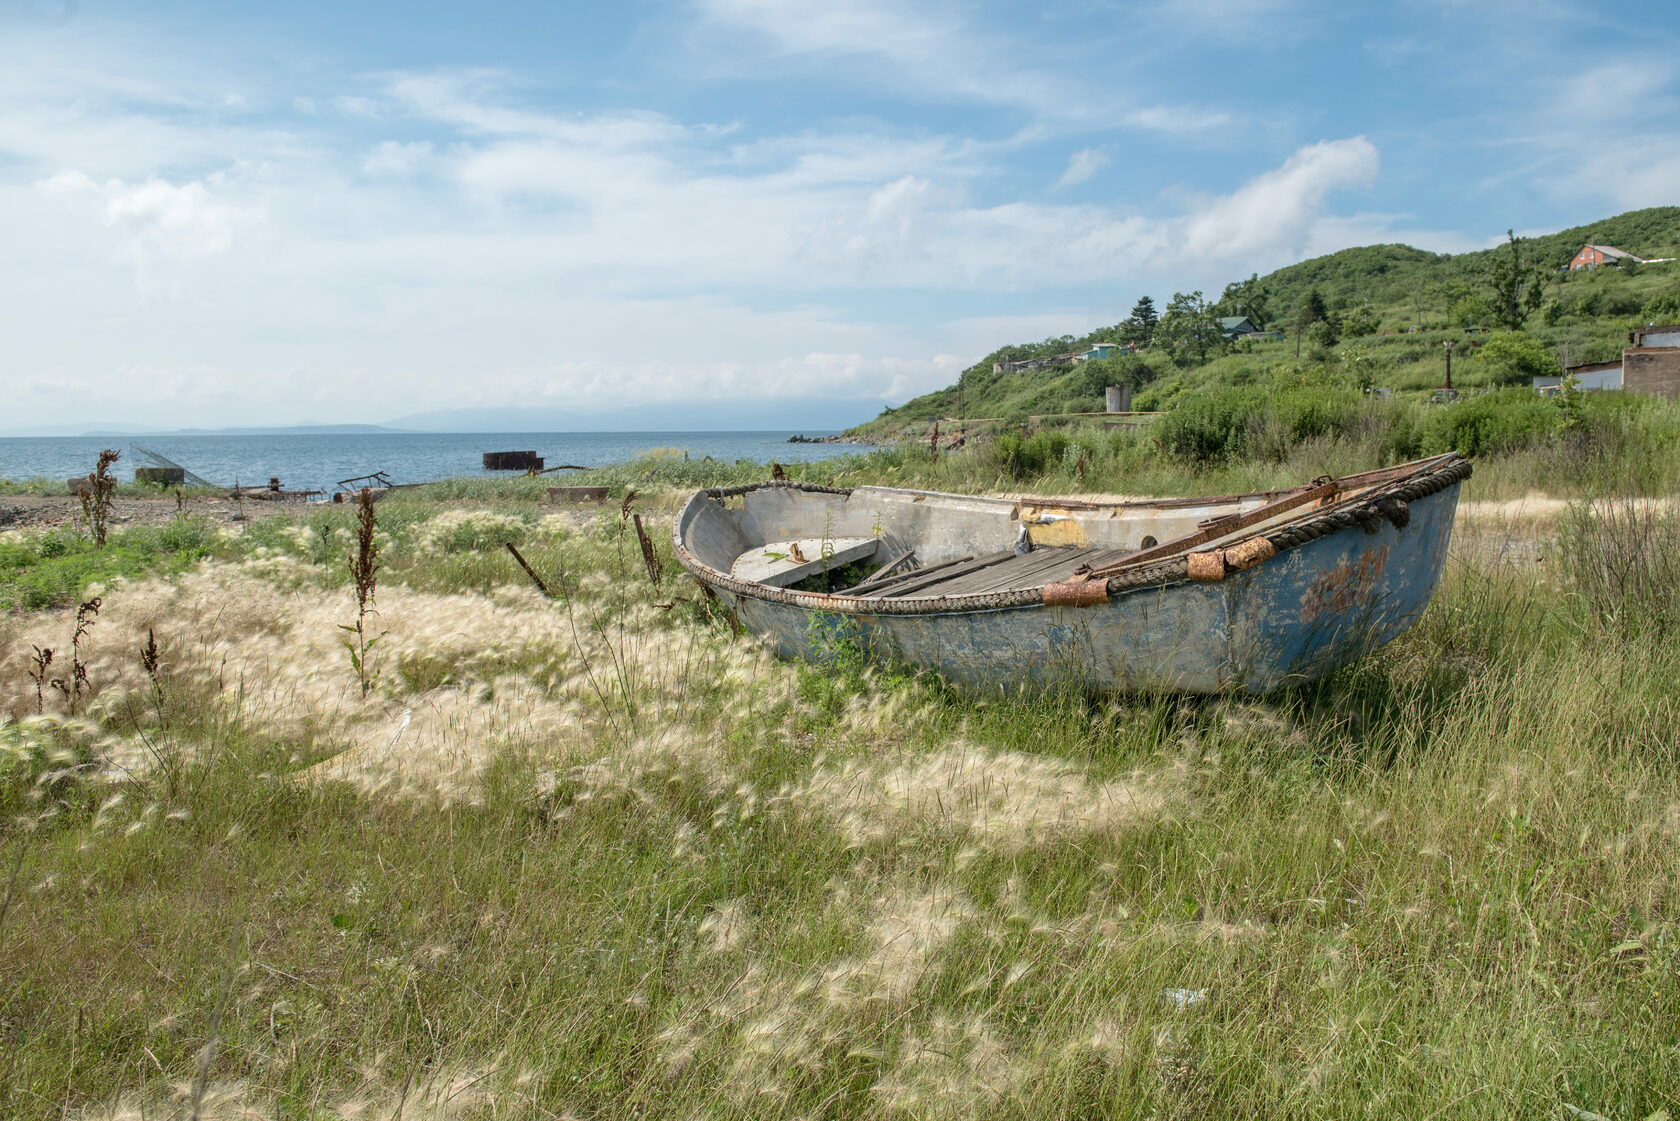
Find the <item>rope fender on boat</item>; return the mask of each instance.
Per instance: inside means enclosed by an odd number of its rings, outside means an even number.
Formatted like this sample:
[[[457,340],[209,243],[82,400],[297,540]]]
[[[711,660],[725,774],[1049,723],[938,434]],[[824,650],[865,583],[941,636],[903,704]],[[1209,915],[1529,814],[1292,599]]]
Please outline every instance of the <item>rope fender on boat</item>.
[[[792,591],[739,580],[703,565],[678,539],[673,542],[678,562],[703,582],[736,594],[768,602],[846,614],[913,615],[1050,605],[1083,606],[1100,604],[1116,594],[1185,581],[1218,582],[1228,572],[1255,567],[1279,553],[1357,525],[1374,534],[1385,520],[1402,530],[1410,521],[1409,504],[1440,492],[1469,478],[1473,471],[1467,459],[1456,457],[1405,481],[1382,488],[1363,501],[1330,510],[1214,550],[1185,554],[1117,573],[1106,580],[1070,581],[1041,588],[911,600],[861,598]],[[792,481],[769,481],[703,490],[699,493],[716,501],[764,489],[786,489],[849,496],[853,490]],[[1106,597],[1098,590],[1106,585]]]

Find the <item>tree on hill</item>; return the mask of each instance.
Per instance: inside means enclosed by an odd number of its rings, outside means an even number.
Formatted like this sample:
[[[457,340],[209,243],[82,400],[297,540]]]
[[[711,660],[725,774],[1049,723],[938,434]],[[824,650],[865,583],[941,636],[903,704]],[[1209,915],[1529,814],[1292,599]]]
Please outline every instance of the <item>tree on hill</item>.
[[[1122,340],[1142,346],[1148,346],[1152,341],[1159,322],[1159,317],[1151,297],[1144,295],[1138,299],[1129,316],[1120,326]]]
[[[1314,324],[1328,322],[1329,312],[1325,299],[1315,286],[1309,293],[1297,310],[1294,323],[1296,338],[1296,357],[1299,358],[1301,341],[1304,332]]]
[[[1453,326],[1466,328],[1475,327],[1487,328],[1490,324],[1498,325],[1500,321],[1492,301],[1485,292],[1471,292],[1454,301],[1448,311],[1448,320]]]
[[[1198,290],[1188,294],[1176,292],[1155,332],[1155,339],[1179,365],[1202,364],[1212,352],[1222,349],[1226,341],[1210,306],[1203,298],[1203,293]]]
[[[1217,307],[1227,315],[1248,317],[1257,329],[1264,329],[1267,322],[1267,307],[1270,294],[1268,287],[1256,274],[1252,274],[1248,279],[1227,284]]]
[[[1353,309],[1343,320],[1343,333],[1351,337],[1365,337],[1376,333],[1380,321],[1367,302]]]
[[[1303,302],[1298,313],[1298,322],[1305,325],[1327,320],[1329,316],[1328,306],[1322,294],[1317,288],[1312,288]]]
[[[1153,377],[1153,371],[1138,355],[1122,354],[1106,359],[1092,359],[1081,364],[1074,380],[1074,386],[1082,397],[1102,399],[1108,385],[1122,385],[1141,386]]]
[[[1508,229],[1507,252],[1496,253],[1484,268],[1483,275],[1490,295],[1491,313],[1495,321],[1509,330],[1520,330],[1528,315],[1539,308],[1543,292],[1544,276],[1531,254],[1524,253],[1523,243],[1514,237],[1514,231]]]

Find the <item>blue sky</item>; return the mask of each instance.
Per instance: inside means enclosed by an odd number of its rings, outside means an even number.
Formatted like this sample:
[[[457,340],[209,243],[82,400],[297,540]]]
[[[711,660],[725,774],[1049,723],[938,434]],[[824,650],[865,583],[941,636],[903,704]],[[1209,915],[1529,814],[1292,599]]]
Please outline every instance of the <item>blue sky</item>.
[[[744,0],[578,5],[113,3],[0,0],[0,376],[8,429],[97,420],[200,425],[377,420],[423,410],[527,403],[587,411],[662,397],[902,399],[941,385],[995,345],[1116,322],[1142,293],[1158,300],[1351,245],[1394,240],[1448,252],[1680,199],[1680,59],[1666,6],[1420,1],[1376,5],[1270,0],[986,4]]]

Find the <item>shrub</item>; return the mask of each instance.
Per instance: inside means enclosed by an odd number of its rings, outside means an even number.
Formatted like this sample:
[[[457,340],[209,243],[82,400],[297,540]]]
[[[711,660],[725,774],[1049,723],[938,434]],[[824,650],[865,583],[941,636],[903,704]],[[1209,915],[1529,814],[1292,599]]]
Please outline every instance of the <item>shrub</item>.
[[[1040,474],[1059,465],[1068,446],[1069,440],[1065,434],[1058,432],[1041,431],[1026,441],[1024,459],[1032,474]]]
[[[1484,326],[1491,322],[1494,316],[1493,308],[1487,297],[1479,293],[1473,293],[1462,298],[1453,304],[1449,312],[1449,321],[1455,327]]]
[[[1001,433],[992,444],[992,454],[998,468],[1012,479],[1019,481],[1040,475],[1061,465],[1069,444],[1068,436],[1059,432],[1040,431],[1029,437],[1013,432]]]
[[[1429,420],[1423,442],[1424,449],[1432,453],[1453,450],[1471,457],[1513,452],[1545,442],[1560,430],[1561,416],[1557,403],[1524,390],[1506,390],[1481,396],[1464,399],[1443,407]]]
[[[1154,424],[1155,440],[1163,450],[1182,459],[1203,463],[1235,456],[1243,452],[1248,428],[1264,399],[1253,387],[1219,389],[1212,392],[1193,395],[1169,411]]]
[[[1089,442],[1088,436],[1086,440],[1074,439],[1068,441],[1061,458],[1061,466],[1064,473],[1071,477],[1082,476],[1082,472],[1091,470],[1097,462],[1098,449]]]
[[[1153,370],[1135,354],[1123,354],[1107,359],[1094,359],[1083,363],[1072,379],[1073,388],[1082,396],[1103,399],[1106,387],[1110,385],[1140,385],[1153,378]]]
[[[1384,454],[1390,462],[1399,462],[1417,458],[1423,454],[1424,430],[1410,409],[1395,409],[1390,411],[1390,420],[1384,439]]]
[[[1349,313],[1343,321],[1343,333],[1349,337],[1365,337],[1375,334],[1379,326],[1378,316],[1366,305],[1362,305]]]
[[[1612,339],[1593,339],[1582,344],[1575,356],[1576,363],[1590,363],[1618,361],[1621,357],[1622,349],[1625,344],[1624,339],[1614,338]]]
[[[415,537],[416,547],[423,553],[451,553],[478,552],[500,549],[508,542],[521,543],[530,527],[527,519],[520,515],[478,510],[449,510],[429,520],[420,527]]]
[[[1573,297],[1568,303],[1567,310],[1572,314],[1583,317],[1595,317],[1600,314],[1604,306],[1604,294],[1601,288],[1594,287]]]
[[[1665,293],[1654,297],[1645,304],[1640,313],[1640,318],[1647,324],[1666,324],[1680,320],[1680,299],[1674,295]]]
[[[1335,346],[1339,340],[1335,327],[1327,320],[1320,320],[1307,328],[1304,337],[1307,344],[1317,350],[1327,350]]]
[[[1603,308],[1602,314],[1609,316],[1637,316],[1641,310],[1642,305],[1638,295],[1630,291],[1620,291],[1606,297]]]
[[[1487,369],[1492,385],[1513,386],[1529,384],[1534,377],[1560,375],[1561,367],[1557,357],[1550,349],[1528,335],[1516,332],[1493,335],[1477,353],[1475,360]]]

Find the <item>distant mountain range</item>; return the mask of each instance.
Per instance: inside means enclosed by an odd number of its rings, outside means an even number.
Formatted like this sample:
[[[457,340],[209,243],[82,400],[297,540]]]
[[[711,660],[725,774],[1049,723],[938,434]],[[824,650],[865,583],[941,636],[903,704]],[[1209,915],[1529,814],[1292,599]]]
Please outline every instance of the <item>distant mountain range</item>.
[[[809,398],[726,402],[711,400],[670,401],[598,412],[573,412],[559,409],[507,407],[441,410],[409,414],[378,424],[305,424],[289,426],[166,429],[125,424],[63,425],[4,431],[0,435],[43,437],[125,437],[155,435],[367,435],[419,433],[648,432],[702,432],[743,431],[830,432],[858,424],[879,414],[889,403],[883,399]]]
[[[889,403],[883,399],[804,398],[800,399],[736,401],[696,400],[659,402],[600,412],[572,412],[560,409],[507,407],[446,410],[409,414],[385,422],[391,428],[430,432],[611,432],[802,431],[833,431],[857,424],[878,415]]]

